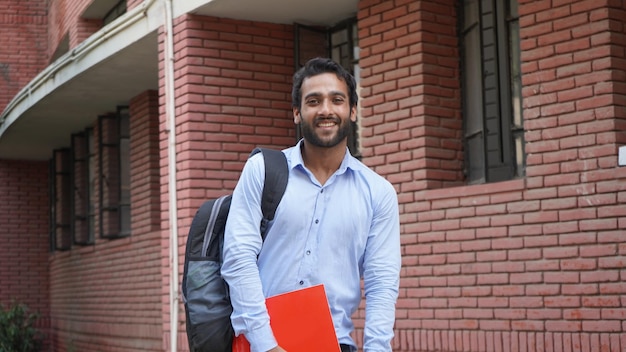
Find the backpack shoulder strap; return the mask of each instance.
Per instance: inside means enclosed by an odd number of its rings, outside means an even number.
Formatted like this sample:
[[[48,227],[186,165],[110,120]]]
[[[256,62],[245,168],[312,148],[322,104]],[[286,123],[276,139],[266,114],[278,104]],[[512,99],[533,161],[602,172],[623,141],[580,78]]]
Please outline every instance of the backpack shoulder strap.
[[[257,147],[251,152],[250,156],[260,152],[263,154],[265,166],[265,183],[263,189],[261,206],[263,217],[260,227],[263,240],[266,234],[268,224],[274,217],[276,209],[282,198],[286,189],[289,173],[286,157],[282,151]]]

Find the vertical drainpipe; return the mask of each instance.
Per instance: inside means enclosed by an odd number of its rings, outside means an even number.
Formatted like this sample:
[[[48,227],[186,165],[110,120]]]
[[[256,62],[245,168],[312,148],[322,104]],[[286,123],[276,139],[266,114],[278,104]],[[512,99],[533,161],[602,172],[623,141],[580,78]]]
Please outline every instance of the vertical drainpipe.
[[[179,301],[178,280],[179,272],[178,257],[178,232],[177,209],[176,142],[175,99],[174,79],[173,28],[172,0],[164,0],[165,12],[166,16],[165,25],[166,36],[164,45],[165,55],[164,70],[165,68],[165,95],[166,113],[168,136],[168,165],[169,225],[170,229],[169,244],[170,287],[169,291],[170,319],[170,352],[177,352],[178,314],[178,305]]]

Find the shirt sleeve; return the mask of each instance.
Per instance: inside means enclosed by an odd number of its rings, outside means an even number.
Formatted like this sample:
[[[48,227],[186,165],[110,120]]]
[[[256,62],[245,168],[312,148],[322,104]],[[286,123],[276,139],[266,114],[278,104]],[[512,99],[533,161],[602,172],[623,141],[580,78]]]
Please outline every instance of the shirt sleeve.
[[[366,317],[364,333],[364,352],[391,352],[391,341],[394,335],[393,330],[395,319],[395,307],[398,295],[401,260],[399,221],[399,216],[397,196],[394,187],[387,183],[387,186],[378,188],[382,192],[374,200],[374,215],[366,247],[363,268]]]
[[[264,182],[264,161],[260,153],[250,158],[246,163],[233,193],[229,215],[226,223],[223,253],[223,262],[221,272],[229,287],[233,311],[231,315],[231,321],[236,335],[244,334],[250,343],[252,352],[269,350],[278,346],[271,329],[257,263],[257,258],[262,245],[260,233],[260,223],[262,216],[260,205],[262,190]]]

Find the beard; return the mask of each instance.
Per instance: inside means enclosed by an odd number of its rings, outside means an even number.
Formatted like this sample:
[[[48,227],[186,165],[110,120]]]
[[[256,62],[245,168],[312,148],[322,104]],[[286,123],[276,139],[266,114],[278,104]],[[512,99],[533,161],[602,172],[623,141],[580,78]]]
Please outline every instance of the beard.
[[[300,126],[303,137],[306,141],[312,145],[319,147],[331,148],[337,145],[346,139],[350,134],[352,130],[352,124],[350,118],[343,120],[336,118],[314,118],[311,124],[301,119]],[[333,120],[338,124],[339,128],[335,134],[329,138],[325,138],[315,133],[315,129],[314,126],[322,120]]]

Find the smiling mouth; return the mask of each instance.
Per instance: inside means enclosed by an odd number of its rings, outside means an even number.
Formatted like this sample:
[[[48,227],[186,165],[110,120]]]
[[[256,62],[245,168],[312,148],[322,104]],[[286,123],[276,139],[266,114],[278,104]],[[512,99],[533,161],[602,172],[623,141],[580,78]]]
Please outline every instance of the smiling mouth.
[[[339,123],[340,122],[335,119],[322,119],[318,121],[317,126],[321,128],[329,128],[339,124]]]
[[[318,126],[319,127],[325,128],[334,126],[336,124],[333,122],[321,122],[323,123],[319,123]]]

